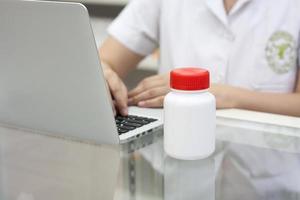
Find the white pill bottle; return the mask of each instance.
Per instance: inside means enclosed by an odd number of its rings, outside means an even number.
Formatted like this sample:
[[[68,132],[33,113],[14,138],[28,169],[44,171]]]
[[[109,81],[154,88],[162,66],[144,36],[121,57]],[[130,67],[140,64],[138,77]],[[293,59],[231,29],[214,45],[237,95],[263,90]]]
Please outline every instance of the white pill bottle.
[[[164,100],[164,147],[166,154],[177,159],[194,160],[207,157],[213,153],[215,149],[216,104],[215,98],[208,90],[210,82],[209,77],[209,73],[207,70],[199,68],[181,68],[175,69],[170,72],[170,85],[171,91],[166,96]]]

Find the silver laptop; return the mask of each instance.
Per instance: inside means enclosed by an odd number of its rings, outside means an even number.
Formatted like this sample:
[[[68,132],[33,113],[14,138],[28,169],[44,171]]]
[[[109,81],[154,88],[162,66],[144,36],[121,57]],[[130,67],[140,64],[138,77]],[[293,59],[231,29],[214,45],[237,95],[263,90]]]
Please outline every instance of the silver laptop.
[[[82,4],[74,3],[51,2],[41,1],[21,1],[1,0],[0,6],[0,120],[2,124],[52,135],[75,138],[82,140],[86,140],[100,144],[103,143],[114,144],[131,140],[135,138],[152,132],[161,128],[163,122],[161,109],[145,109],[134,107],[129,108],[129,117],[119,117],[116,124],[109,93],[102,71],[99,60],[98,53],[90,23],[87,9]]]

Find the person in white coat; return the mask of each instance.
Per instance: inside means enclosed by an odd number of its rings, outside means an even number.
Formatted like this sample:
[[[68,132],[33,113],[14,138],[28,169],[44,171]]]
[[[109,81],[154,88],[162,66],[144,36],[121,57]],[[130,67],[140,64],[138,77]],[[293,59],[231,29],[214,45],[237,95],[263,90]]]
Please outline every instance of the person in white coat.
[[[238,108],[296,116],[300,116],[300,78],[299,61],[300,53],[299,49],[300,39],[300,0],[294,0],[156,0],[131,0],[127,6],[108,28],[109,36],[100,47],[99,52],[107,82],[119,112],[123,115],[127,115],[127,105],[137,105],[143,107],[162,107],[164,97],[169,91],[169,71],[176,67],[197,66],[208,69],[211,74],[212,85],[209,91],[215,95],[217,103],[217,108]],[[122,80],[144,57],[150,54],[158,47],[160,51],[159,74],[145,79],[138,84],[133,90],[128,92]]]

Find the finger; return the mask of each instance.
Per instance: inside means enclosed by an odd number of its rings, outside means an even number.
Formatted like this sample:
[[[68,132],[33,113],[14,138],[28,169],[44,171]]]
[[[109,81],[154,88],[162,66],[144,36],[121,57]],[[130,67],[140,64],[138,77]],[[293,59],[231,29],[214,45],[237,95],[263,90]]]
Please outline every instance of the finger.
[[[163,107],[163,103],[164,99],[165,96],[161,96],[151,99],[143,101],[140,101],[138,104],[139,107],[152,108],[156,108]]]
[[[164,86],[162,87],[156,87],[145,91],[134,96],[128,100],[128,103],[131,105],[135,105],[139,103],[137,102],[144,101],[150,99],[152,99],[156,97],[166,95],[168,93],[169,89],[168,87]]]
[[[127,90],[124,84],[121,84],[119,89],[112,94],[114,94],[114,98],[116,102],[116,105],[117,109],[121,115],[126,116],[128,115],[127,100]]]
[[[115,104],[118,111],[121,115],[128,115],[127,100],[127,89],[123,82],[119,79],[117,75],[112,75],[107,79],[111,93],[115,101]]]
[[[106,79],[106,85],[110,93],[109,99],[111,104],[114,116],[118,115],[117,114],[116,107],[116,103],[112,94],[109,82],[110,81]]]
[[[128,93],[128,97],[130,98],[137,95],[138,94],[147,89],[148,89],[159,86],[163,85],[163,82],[160,81],[161,77],[159,75],[155,75],[144,79],[133,89]]]
[[[116,104],[114,100],[112,101],[113,105],[112,108],[113,106],[113,113],[115,117],[117,114],[116,108]]]

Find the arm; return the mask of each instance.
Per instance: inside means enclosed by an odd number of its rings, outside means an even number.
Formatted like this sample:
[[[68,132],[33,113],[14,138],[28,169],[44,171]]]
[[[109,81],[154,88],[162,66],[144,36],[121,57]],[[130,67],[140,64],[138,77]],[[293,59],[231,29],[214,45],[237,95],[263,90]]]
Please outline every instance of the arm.
[[[121,77],[124,78],[130,70],[134,69],[137,65],[144,57],[144,56],[138,54],[130,50],[117,40],[113,37],[109,36],[104,42],[100,48],[99,51],[99,55],[102,63],[104,63],[104,66],[109,67],[114,71]]]
[[[296,116],[300,116],[300,71],[298,70],[297,82],[293,93],[286,93],[284,94],[280,93],[258,92],[236,87],[221,85],[215,84],[217,85],[212,85],[211,90],[212,93],[215,94],[217,102],[217,108],[237,108],[253,110],[273,113],[289,115]]]
[[[127,115],[127,89],[122,81],[120,77],[124,77],[132,69],[136,67],[143,57],[153,52],[154,49],[157,48],[159,41],[159,30],[160,8],[161,0],[132,0],[120,14],[112,23],[108,29],[109,37],[105,41],[99,50],[100,58],[102,62],[103,70],[117,110],[123,115]]]
[[[219,84],[212,84],[209,91],[216,96],[217,109],[228,108],[236,108],[253,110],[273,113],[289,115],[296,116],[300,116],[300,71],[298,71],[298,81],[295,87],[295,91],[292,93],[288,93],[284,94],[280,93],[271,93],[254,91],[247,89],[227,85]],[[147,78],[142,81],[136,88],[129,92],[129,103],[135,105],[143,107],[163,107],[163,101],[164,97],[169,91],[169,78],[168,73],[164,75],[158,75]]]
[[[100,48],[99,53],[102,65],[103,71],[111,93],[114,100],[114,103],[117,109],[122,115],[128,115],[127,106],[127,89],[120,77],[124,77],[130,70],[136,67],[139,62],[143,59],[143,56],[137,54],[127,48],[115,39],[112,37],[108,37]]]

